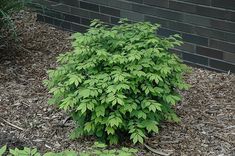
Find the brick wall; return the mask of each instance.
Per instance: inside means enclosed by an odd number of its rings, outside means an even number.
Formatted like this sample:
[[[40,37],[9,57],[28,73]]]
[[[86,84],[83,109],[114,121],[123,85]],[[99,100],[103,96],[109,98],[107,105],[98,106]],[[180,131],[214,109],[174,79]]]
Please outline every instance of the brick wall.
[[[132,21],[148,21],[161,24],[161,27],[158,33],[159,35],[166,36],[173,34],[181,34],[185,43],[180,47],[176,47],[173,51],[182,57],[185,62],[189,64],[219,71],[228,71],[235,72],[235,0],[35,0],[33,1],[47,7],[38,10],[38,20],[46,22],[63,28],[67,30],[85,32],[89,24],[91,19],[99,19],[114,26],[120,18],[127,18]]]

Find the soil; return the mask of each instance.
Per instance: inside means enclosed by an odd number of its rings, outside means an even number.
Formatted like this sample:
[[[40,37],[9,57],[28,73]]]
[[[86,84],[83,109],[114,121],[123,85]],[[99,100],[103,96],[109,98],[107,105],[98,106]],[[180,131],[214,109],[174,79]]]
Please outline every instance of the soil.
[[[47,103],[49,96],[48,92],[41,82],[47,77],[46,70],[56,67],[56,56],[67,51],[71,48],[69,39],[70,33],[51,26],[44,23],[37,22],[35,13],[28,11],[22,11],[14,16],[19,36],[17,42],[9,41],[7,46],[0,51],[0,147],[7,143],[9,147],[16,147],[21,148],[24,146],[36,147],[43,152],[52,150],[56,151],[60,151],[64,149],[74,149],[78,151],[88,150],[96,139],[91,137],[79,139],[72,141],[68,137],[74,126],[73,120],[68,119],[68,114]],[[162,150],[166,153],[169,152],[173,155],[208,155],[213,156],[222,155],[226,156],[231,155],[235,155],[235,75],[228,73],[219,73],[197,68],[193,68],[191,73],[185,76],[186,81],[192,85],[191,89],[187,91],[181,92],[184,98],[175,108],[177,113],[181,119],[181,123],[163,123],[159,133],[146,139],[146,144],[154,149],[150,150],[144,146],[139,145],[134,147],[140,149],[138,155],[155,155],[154,152]],[[124,146],[130,143],[123,143]]]

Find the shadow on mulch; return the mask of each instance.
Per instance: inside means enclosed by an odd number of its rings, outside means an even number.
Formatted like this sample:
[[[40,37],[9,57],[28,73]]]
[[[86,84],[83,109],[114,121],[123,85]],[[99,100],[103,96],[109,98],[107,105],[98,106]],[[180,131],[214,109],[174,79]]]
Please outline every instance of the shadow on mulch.
[[[19,139],[15,136],[14,135],[14,134],[5,133],[1,133],[0,136],[0,147],[5,146],[3,145],[7,145],[7,146],[9,149],[14,148],[22,149],[27,146],[29,145],[25,142]]]

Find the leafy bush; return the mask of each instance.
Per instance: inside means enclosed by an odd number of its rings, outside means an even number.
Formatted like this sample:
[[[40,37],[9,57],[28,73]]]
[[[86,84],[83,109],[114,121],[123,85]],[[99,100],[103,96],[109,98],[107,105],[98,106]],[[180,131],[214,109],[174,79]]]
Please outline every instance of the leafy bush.
[[[14,30],[15,28],[15,27],[14,23],[11,17],[12,13],[13,13],[20,10],[21,9],[28,3],[31,1],[29,0],[0,0],[0,38],[1,46],[3,42],[2,39],[4,37],[3,34],[3,29],[6,30],[13,30],[12,33],[12,34],[15,38],[16,34]]]
[[[63,151],[58,153],[52,152],[48,152],[43,155],[44,156],[133,156],[137,151],[136,149],[128,148],[124,147],[120,149],[113,149],[109,150],[105,149],[106,145],[101,143],[96,142],[92,148],[92,150],[84,152],[78,153],[74,151],[68,150]],[[9,150],[10,156],[38,156],[42,155],[36,150],[38,149],[33,149],[25,147],[25,148],[21,150],[16,148],[15,149],[11,149]],[[4,147],[0,148],[0,156],[7,153],[7,148],[6,146],[2,146]]]
[[[188,85],[184,82],[182,77],[187,68],[175,54],[169,52],[169,49],[181,44],[180,36],[174,35],[167,38],[163,38],[157,37],[155,33],[159,26],[144,22],[129,24],[124,20],[119,21],[121,25],[110,28],[97,20],[94,20],[88,32],[84,34],[77,33],[73,35],[73,51],[62,54],[57,58],[60,65],[57,69],[48,71],[49,79],[44,82],[54,96],[48,102],[52,104],[57,104],[60,108],[70,112],[78,125],[71,137],[78,137],[82,135],[96,135],[97,137],[106,139],[111,143],[117,143],[120,138],[125,134],[129,133],[134,144],[138,142],[142,143],[147,134],[154,132],[158,132],[159,123],[164,120],[170,120],[177,121],[179,120],[171,107],[177,103],[181,98],[176,89],[187,89]]]

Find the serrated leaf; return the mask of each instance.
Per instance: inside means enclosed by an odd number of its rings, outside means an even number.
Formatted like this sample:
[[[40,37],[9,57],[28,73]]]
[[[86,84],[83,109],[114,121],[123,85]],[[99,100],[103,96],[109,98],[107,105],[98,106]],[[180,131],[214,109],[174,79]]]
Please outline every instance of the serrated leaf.
[[[81,84],[82,80],[80,77],[81,76],[75,75],[69,75],[69,80],[68,81],[70,85],[73,84],[75,84],[75,86],[78,86],[80,82]]]
[[[0,156],[1,156],[6,152],[7,146],[5,144],[4,146],[0,148]]]
[[[79,95],[83,97],[84,98],[86,98],[90,96],[90,89],[84,89],[79,91]]]
[[[94,103],[89,103],[86,105],[87,109],[92,111],[94,108]]]
[[[142,111],[136,111],[136,115],[139,120],[141,118],[146,119],[147,116],[145,115],[147,114]]]
[[[152,120],[146,120],[141,123],[145,128],[146,126],[146,128],[149,134],[151,132],[156,132],[157,134],[158,131],[157,122]]]
[[[111,127],[106,127],[106,129],[105,129],[108,135],[110,134],[114,134],[115,132],[115,130]]]
[[[114,127],[114,126],[118,127],[122,122],[122,120],[118,117],[113,117],[111,116],[108,121],[108,125],[110,125],[110,127]]]
[[[139,143],[143,144],[143,136],[142,136],[137,132],[133,132],[135,133],[132,133],[130,138],[131,138],[134,144],[136,144],[137,142],[141,142]]]
[[[87,104],[86,103],[82,103],[78,106],[77,110],[80,110],[82,114],[86,112],[87,108]]]
[[[93,124],[91,122],[87,122],[85,125],[84,130],[88,132],[88,133],[92,131],[93,129]]]
[[[99,107],[98,105],[95,109],[97,118],[98,117],[106,115],[105,114],[105,107],[101,105]]]

